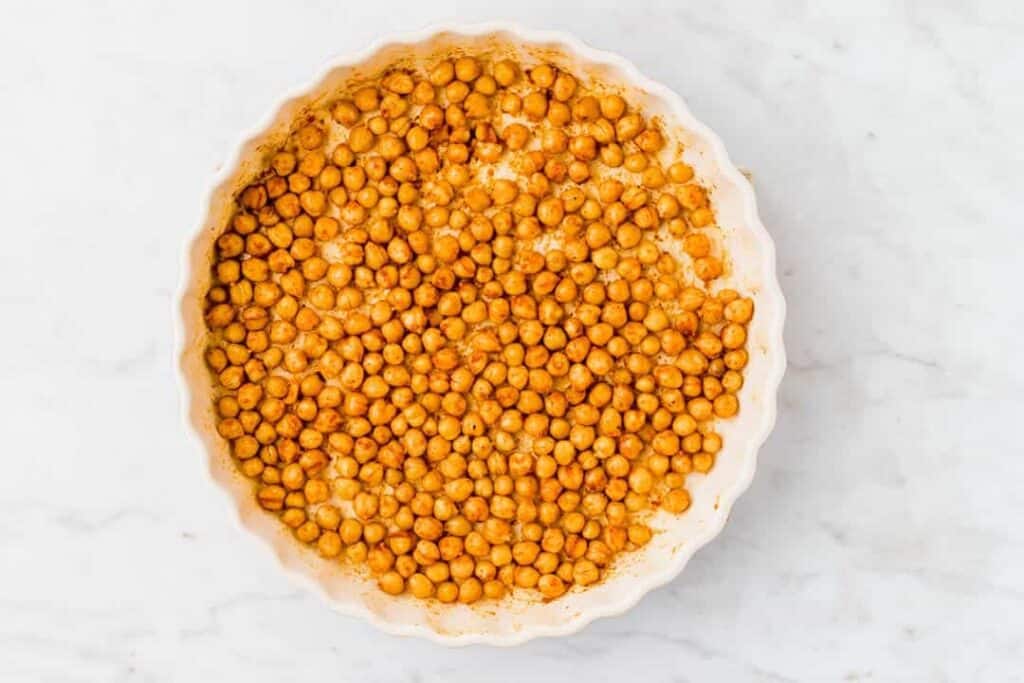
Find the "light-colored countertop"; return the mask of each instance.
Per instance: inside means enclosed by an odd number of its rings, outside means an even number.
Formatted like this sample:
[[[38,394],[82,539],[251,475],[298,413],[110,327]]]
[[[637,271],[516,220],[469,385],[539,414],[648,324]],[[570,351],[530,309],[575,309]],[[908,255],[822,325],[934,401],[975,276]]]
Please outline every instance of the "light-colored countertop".
[[[1024,642],[1024,455],[1018,428],[1024,418],[1021,186],[1024,30],[1013,2],[934,10],[933,3],[850,3],[841,15],[814,3],[693,3],[690,9],[667,10],[632,1],[616,9],[582,9],[557,2],[512,2],[485,8],[436,0],[430,3],[319,2],[295,12],[285,2],[15,4],[0,23],[0,177],[3,250],[0,278],[0,681],[97,681],[880,680],[1007,680],[1020,675]],[[172,369],[171,301],[181,244],[199,217],[202,190],[240,132],[261,118],[282,91],[312,75],[327,56],[365,46],[375,35],[454,18],[475,22],[497,16],[573,31],[596,46],[621,53],[684,96],[696,114],[723,137],[735,162],[753,171],[763,219],[777,242],[780,274],[790,309],[786,335],[791,367],[782,387],[778,427],[761,454],[759,473],[721,537],[696,555],[684,574],[624,616],[596,623],[575,637],[535,642],[515,650],[451,649],[390,637],[335,613],[284,579],[267,553],[233,527],[223,496],[202,478],[202,458],[182,433]]]

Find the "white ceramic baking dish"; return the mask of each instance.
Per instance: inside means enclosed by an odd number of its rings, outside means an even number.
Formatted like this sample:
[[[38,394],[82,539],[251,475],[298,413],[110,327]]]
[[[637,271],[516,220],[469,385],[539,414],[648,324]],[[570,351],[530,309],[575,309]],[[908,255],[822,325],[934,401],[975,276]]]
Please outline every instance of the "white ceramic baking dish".
[[[677,576],[694,552],[720,533],[736,499],[749,486],[755,470],[757,453],[775,423],[777,389],[785,369],[783,341],[784,300],[776,277],[774,245],[758,216],[752,186],[729,159],[721,140],[706,126],[695,119],[678,95],[644,76],[623,57],[593,49],[564,33],[531,30],[503,24],[439,27],[384,39],[361,52],[331,60],[313,81],[288,93],[268,117],[244,136],[214,180],[202,206],[202,218],[185,251],[176,316],[179,371],[185,425],[213,480],[224,490],[242,526],[272,549],[284,570],[298,582],[319,592],[338,612],[363,618],[388,633],[423,637],[448,645],[479,643],[510,646],[537,637],[571,634],[597,618],[618,614],[635,605],[643,595]],[[233,194],[255,176],[288,132],[292,121],[306,109],[331,97],[351,82],[373,77],[394,63],[416,64],[461,51],[511,56],[527,64],[544,59],[590,82],[600,82],[621,91],[631,103],[663,119],[667,131],[686,147],[685,158],[695,169],[698,179],[709,188],[731,266],[720,286],[731,286],[755,298],[756,314],[749,328],[748,348],[751,357],[741,394],[741,414],[718,425],[725,445],[709,475],[687,478],[693,505],[680,517],[660,512],[651,522],[658,532],[642,551],[619,555],[608,578],[600,584],[548,603],[521,597],[477,606],[447,605],[385,595],[365,573],[323,559],[296,541],[275,516],[263,512],[254,501],[252,483],[238,473],[225,441],[217,435],[211,400],[211,381],[203,360],[205,330],[201,302],[210,281],[211,246],[230,216]]]

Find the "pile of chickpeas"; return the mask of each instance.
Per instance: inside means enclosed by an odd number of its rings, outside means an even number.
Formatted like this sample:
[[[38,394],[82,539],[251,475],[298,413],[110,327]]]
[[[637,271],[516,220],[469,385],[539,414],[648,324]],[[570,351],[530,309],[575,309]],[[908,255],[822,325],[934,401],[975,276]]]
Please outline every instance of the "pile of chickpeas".
[[[237,194],[237,211],[214,246],[213,281],[205,301],[219,435],[228,440],[241,472],[254,479],[256,500],[326,559],[366,565],[384,592],[468,604],[527,588],[550,600],[602,580],[617,554],[644,546],[653,536],[647,522],[655,509],[681,514],[690,506],[686,476],[710,471],[723,444],[714,420],[737,415],[753,301],[712,283],[724,272],[721,240],[706,191],[653,122],[616,94],[585,90],[573,75],[542,63],[526,70],[514,61],[463,56],[440,61],[421,74],[397,69],[358,87],[300,122],[259,179]]]

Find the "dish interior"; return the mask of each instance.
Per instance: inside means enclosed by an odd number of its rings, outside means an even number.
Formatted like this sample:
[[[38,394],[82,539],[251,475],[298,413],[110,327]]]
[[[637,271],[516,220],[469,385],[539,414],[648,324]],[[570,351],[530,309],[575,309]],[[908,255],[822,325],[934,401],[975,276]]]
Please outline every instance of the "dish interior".
[[[774,421],[775,394],[783,362],[781,342],[782,301],[775,282],[772,246],[757,218],[750,184],[729,162],[715,136],[693,118],[676,96],[642,77],[620,60],[556,40],[531,42],[510,31],[489,31],[477,34],[438,33],[423,41],[388,43],[357,63],[332,67],[314,87],[285,103],[261,132],[246,141],[212,193],[201,230],[189,248],[187,279],[181,304],[183,320],[182,372],[189,394],[189,418],[209,455],[209,470],[216,482],[230,494],[243,526],[269,543],[284,566],[301,580],[322,590],[339,611],[365,616],[391,632],[433,636],[451,643],[478,641],[511,643],[528,636],[562,633],[597,616],[615,613],[633,605],[646,591],[675,577],[695,550],[721,530],[733,502],[751,481],[758,449]],[[709,189],[728,260],[726,274],[715,282],[716,288],[731,287],[754,299],[756,313],[748,329],[749,362],[740,396],[743,408],[736,417],[716,423],[725,445],[710,473],[686,478],[693,503],[682,516],[658,512],[648,522],[657,531],[649,544],[637,552],[619,554],[608,577],[597,585],[574,590],[554,602],[543,602],[520,591],[513,598],[470,606],[426,602],[404,595],[396,598],[382,593],[364,572],[337,562],[324,562],[313,549],[296,542],[288,529],[254,503],[252,483],[239,473],[225,441],[216,434],[211,379],[202,359],[206,336],[201,300],[210,283],[212,244],[232,215],[234,195],[257,176],[303,114],[391,68],[422,63],[464,53],[517,60],[526,67],[543,60],[574,73],[582,82],[616,90],[651,116],[659,116],[667,139],[686,148],[682,158],[694,168],[697,180]]]

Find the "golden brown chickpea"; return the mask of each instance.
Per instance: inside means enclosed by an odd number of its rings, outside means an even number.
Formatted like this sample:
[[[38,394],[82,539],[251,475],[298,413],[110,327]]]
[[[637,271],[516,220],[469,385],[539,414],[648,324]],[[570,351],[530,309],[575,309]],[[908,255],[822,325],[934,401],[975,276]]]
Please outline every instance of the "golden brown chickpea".
[[[702,207],[689,212],[688,219],[691,225],[698,228],[713,225],[715,221],[714,215],[711,209],[707,207]]]
[[[706,473],[713,467],[714,461],[714,457],[712,454],[704,452],[699,452],[692,457],[693,467],[697,472]]]
[[[692,167],[682,162],[677,162],[669,166],[668,172],[670,180],[675,183],[685,183],[692,179],[694,174]]]
[[[723,418],[728,418],[733,416],[739,411],[739,402],[735,395],[730,393],[726,393],[718,396],[714,401],[714,412],[716,416]]]
[[[662,507],[672,513],[678,514],[685,511],[690,506],[690,497],[688,493],[684,488],[670,490],[662,500]]]
[[[355,124],[359,119],[361,115],[360,111],[351,100],[340,100],[334,104],[331,110],[332,118],[337,122],[345,126],[349,127]]]
[[[743,376],[738,372],[734,370],[727,370],[723,375],[720,381],[724,391],[734,394],[742,388],[743,382]]]
[[[340,538],[336,532],[328,531],[321,534],[317,541],[317,549],[320,555],[326,558],[334,558],[339,556],[342,550],[342,544]]]
[[[631,471],[629,477],[629,484],[631,489],[636,493],[643,494],[649,493],[654,484],[653,476],[648,468],[641,466],[636,466]]]
[[[353,103],[360,112],[369,112],[377,109],[380,100],[378,90],[372,86],[366,86],[355,91],[353,95]]]
[[[678,197],[680,202],[685,209],[692,211],[703,207],[707,205],[707,198],[706,191],[700,186],[692,183],[683,186],[680,191]]]
[[[707,281],[717,278],[722,274],[723,270],[722,262],[717,257],[711,256],[694,259],[694,271],[697,276],[703,280]]]
[[[457,58],[454,64],[454,73],[455,77],[464,82],[471,82],[477,78],[481,72],[479,63],[473,58],[468,56]]]
[[[323,143],[324,135],[322,130],[314,125],[310,124],[301,128],[297,134],[297,141],[302,148],[308,150],[312,150],[320,147]]]
[[[320,535],[320,527],[314,522],[310,521],[306,521],[299,526],[295,531],[296,538],[305,543],[311,543],[316,540],[317,540]]]
[[[534,91],[526,95],[522,101],[522,111],[530,119],[534,121],[538,121],[543,118],[547,112],[548,104],[547,98],[543,93]]]
[[[729,323],[722,329],[721,336],[721,342],[723,347],[730,350],[734,350],[743,346],[746,341],[746,331],[742,324],[734,323]]]
[[[638,136],[644,129],[645,124],[643,118],[638,114],[628,114],[619,119],[616,123],[615,127],[616,137],[619,142],[624,142],[632,140]]]
[[[683,245],[684,251],[693,258],[706,257],[710,252],[711,245],[710,240],[706,234],[694,232],[689,234],[684,238]]]
[[[433,595],[435,588],[433,583],[423,574],[419,573],[415,573],[408,578],[407,585],[412,595],[420,599],[427,599]]]
[[[286,466],[282,472],[282,482],[286,488],[293,491],[302,489],[305,483],[305,473],[301,466],[295,462]]]
[[[698,397],[691,400],[687,403],[687,410],[698,422],[710,419],[712,412],[712,403],[703,397]]]
[[[480,581],[475,577],[469,577],[459,586],[458,601],[464,604],[471,604],[479,600],[483,594],[483,587]]]
[[[648,168],[649,160],[646,154],[638,153],[628,155],[624,158],[623,165],[627,170],[636,173],[640,173],[644,171]]]
[[[513,61],[505,59],[496,63],[493,68],[493,75],[498,84],[503,87],[507,87],[513,85],[518,78],[519,70],[516,64]]]
[[[383,591],[391,595],[400,595],[405,589],[405,582],[401,575],[395,571],[388,571],[378,576],[378,585]]]
[[[551,227],[558,225],[561,221],[564,215],[564,207],[561,199],[557,198],[548,198],[541,201],[537,208],[537,218],[545,225]]]
[[[383,78],[381,84],[383,88],[397,94],[405,95],[409,94],[413,91],[414,85],[413,79],[407,72],[401,71],[394,71],[387,75]]]
[[[566,586],[562,579],[553,574],[547,574],[541,576],[537,583],[538,589],[545,598],[551,600],[559,597],[564,594],[566,590]]]
[[[455,602],[458,597],[459,591],[458,585],[453,582],[447,581],[437,586],[435,595],[440,602],[445,603],[450,603]]]
[[[610,120],[616,120],[622,116],[626,109],[626,104],[622,97],[612,94],[600,98],[600,112],[603,117]]]
[[[651,536],[650,529],[644,525],[634,524],[629,527],[627,531],[629,541],[636,545],[641,546],[647,543]],[[605,537],[610,541],[609,545],[615,544],[613,549],[620,549],[624,546],[625,542],[622,536],[622,532],[621,528],[610,528],[606,531],[610,532]]]

